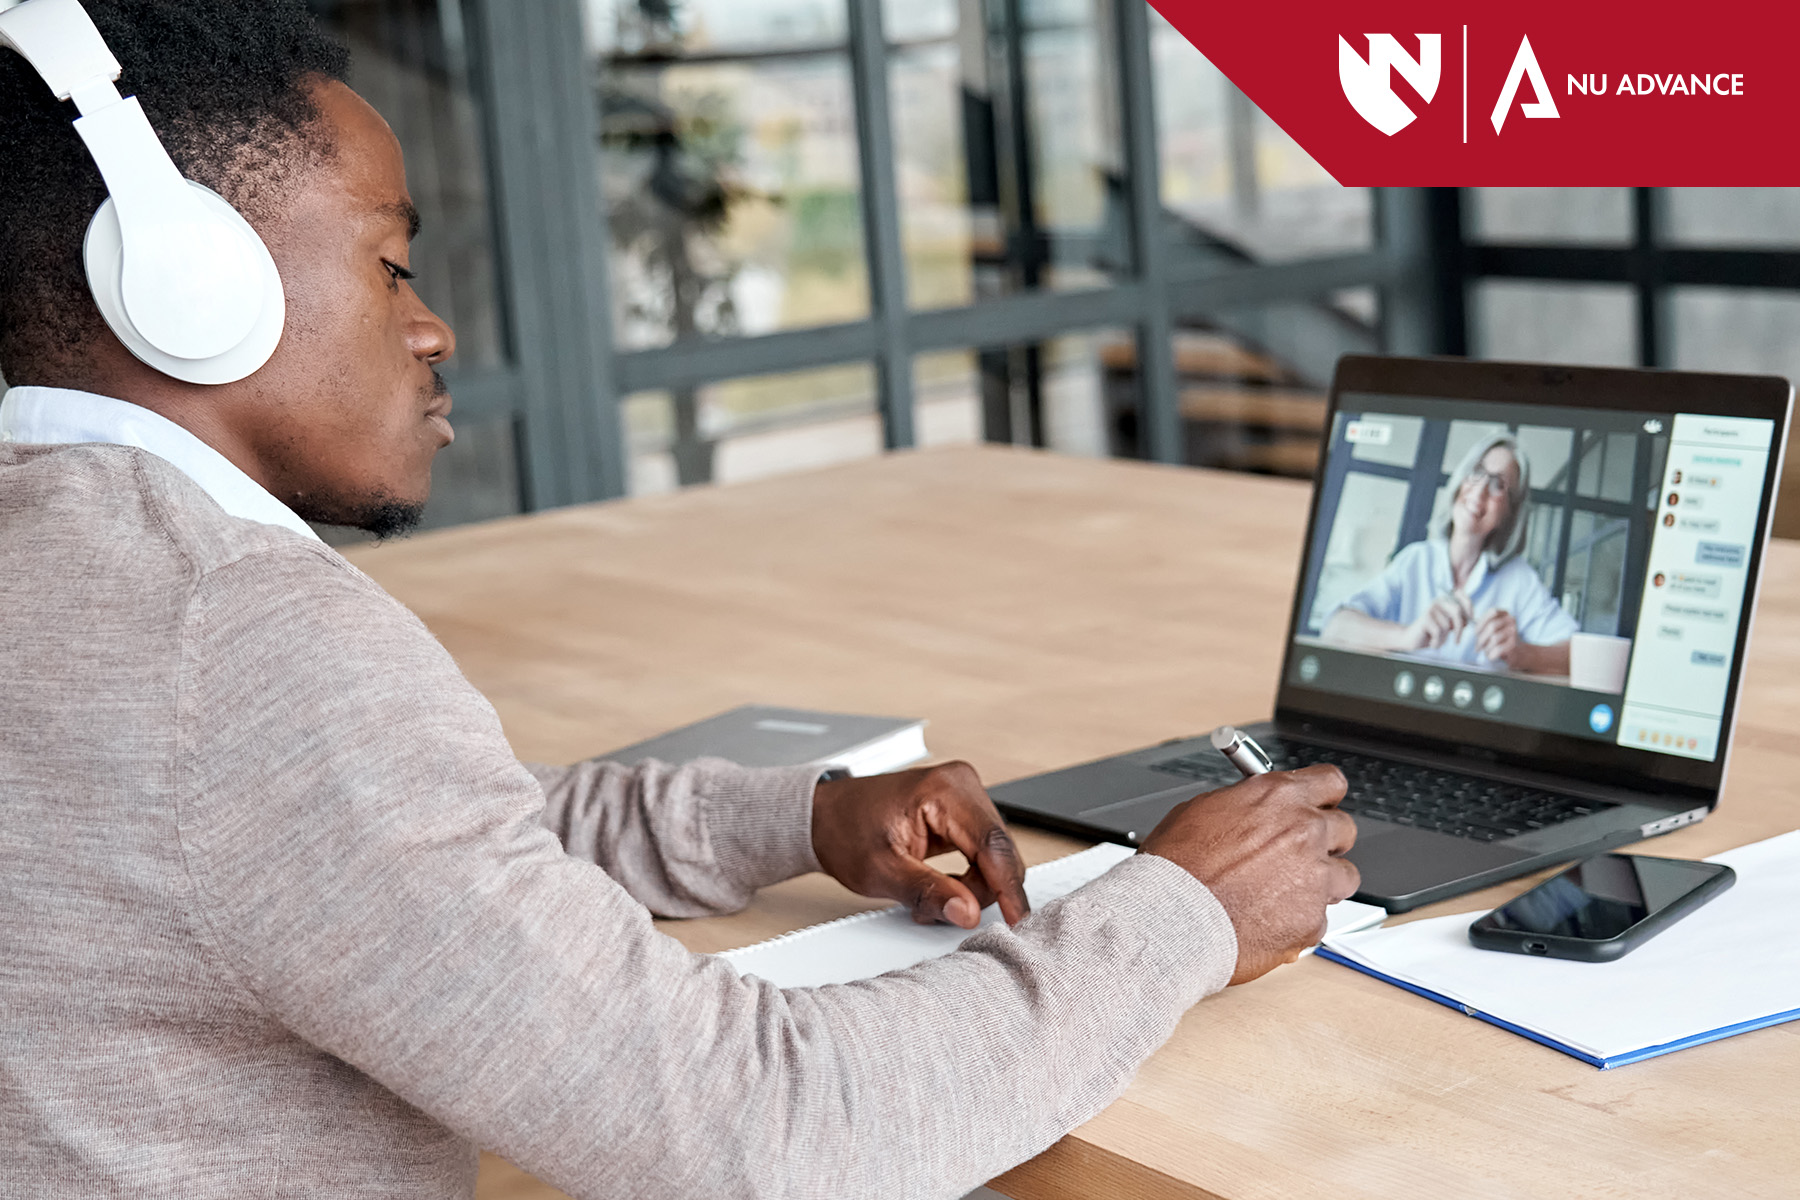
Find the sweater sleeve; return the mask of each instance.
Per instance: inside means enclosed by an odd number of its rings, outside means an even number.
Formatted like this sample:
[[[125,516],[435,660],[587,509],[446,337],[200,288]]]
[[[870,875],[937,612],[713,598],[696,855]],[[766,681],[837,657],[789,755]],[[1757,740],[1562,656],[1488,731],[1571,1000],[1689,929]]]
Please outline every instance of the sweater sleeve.
[[[572,856],[599,865],[639,902],[659,916],[690,917],[736,911],[762,886],[819,869],[811,844],[812,795],[820,773],[816,767],[752,769],[714,758],[673,767],[653,760],[629,766],[594,759],[563,768],[525,763],[544,793],[543,822]]]
[[[512,755],[493,712],[420,623],[363,577],[306,552],[263,553],[212,572],[197,585],[185,627],[178,699],[178,818],[201,938],[273,1019],[477,1144],[494,1149],[576,1197],[955,1197],[1046,1147],[1112,1101],[1189,1006],[1228,981],[1237,950],[1228,916],[1208,890],[1172,862],[1141,854],[1009,931],[985,932],[948,957],[865,982],[786,992],[668,939],[613,877],[568,854],[542,822],[543,790]]]

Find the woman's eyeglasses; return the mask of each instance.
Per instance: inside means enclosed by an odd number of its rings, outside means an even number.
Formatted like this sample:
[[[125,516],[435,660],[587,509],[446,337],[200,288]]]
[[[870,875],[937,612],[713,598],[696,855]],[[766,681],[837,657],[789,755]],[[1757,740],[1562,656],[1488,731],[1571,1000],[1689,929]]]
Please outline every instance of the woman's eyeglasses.
[[[1510,485],[1504,473],[1496,474],[1489,472],[1484,466],[1477,464],[1470,471],[1465,480],[1465,486],[1471,484],[1481,487],[1491,496],[1505,496],[1510,494]]]

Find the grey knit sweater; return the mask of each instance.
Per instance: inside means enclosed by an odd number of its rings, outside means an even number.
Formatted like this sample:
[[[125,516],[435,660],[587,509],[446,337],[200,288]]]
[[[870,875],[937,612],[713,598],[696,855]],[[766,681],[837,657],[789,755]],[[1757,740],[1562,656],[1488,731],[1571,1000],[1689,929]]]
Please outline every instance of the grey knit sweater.
[[[1230,921],[1207,889],[1169,861],[1140,855],[1011,931],[986,933],[950,957],[865,983],[786,992],[680,947],[649,919],[732,911],[764,884],[810,869],[810,771],[750,771],[715,761],[685,766],[526,768],[513,757],[494,713],[417,619],[329,549],[284,529],[232,518],[161,458],[124,446],[0,447],[0,1197],[467,1198],[480,1146],[496,1150],[577,1197],[951,1197],[1039,1151],[1112,1100],[1189,1006],[1227,981],[1236,955]]]

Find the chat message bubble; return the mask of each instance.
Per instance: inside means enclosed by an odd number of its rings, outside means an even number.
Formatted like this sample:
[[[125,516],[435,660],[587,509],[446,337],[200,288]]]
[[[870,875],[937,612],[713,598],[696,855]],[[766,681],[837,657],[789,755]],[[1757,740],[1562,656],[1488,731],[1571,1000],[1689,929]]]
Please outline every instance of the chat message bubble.
[[[1727,615],[1725,610],[1685,604],[1670,603],[1664,606],[1664,613],[1670,617],[1723,622]]]
[[[1717,533],[1720,529],[1720,520],[1715,518],[1682,516],[1676,524],[1684,531],[1699,533]]]
[[[1706,541],[1701,541],[1696,548],[1696,563],[1700,565],[1739,568],[1744,565],[1746,550],[1745,545]]]
[[[1693,650],[1689,659],[1695,666],[1725,667],[1726,663],[1726,656],[1722,653],[1699,650]]]
[[[1680,640],[1683,636],[1683,631],[1679,626],[1663,624],[1657,627],[1657,637],[1667,640]]]
[[[1675,573],[1666,576],[1666,585],[1670,592],[1702,598],[1717,599],[1720,594],[1722,581],[1720,576],[1685,573]]]

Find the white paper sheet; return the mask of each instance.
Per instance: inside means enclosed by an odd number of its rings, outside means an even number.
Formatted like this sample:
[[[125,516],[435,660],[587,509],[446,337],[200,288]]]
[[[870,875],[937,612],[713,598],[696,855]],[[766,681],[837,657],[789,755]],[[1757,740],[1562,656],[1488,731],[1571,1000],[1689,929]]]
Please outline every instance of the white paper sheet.
[[[964,930],[950,925],[916,925],[905,908],[893,907],[843,918],[720,955],[742,974],[753,974],[784,987],[809,987],[869,978],[951,953],[978,930]],[[1026,892],[1034,908],[1066,895],[1135,853],[1131,847],[1106,843],[1027,870]],[[1367,927],[1386,918],[1384,909],[1349,901],[1331,907],[1327,915],[1333,932]],[[980,930],[1003,922],[996,905],[983,911]]]
[[[1800,830],[1724,853],[1711,860],[1731,866],[1737,874],[1735,886],[1624,957],[1608,964],[1590,964],[1479,950],[1469,944],[1466,931],[1479,912],[1429,919],[1373,931],[1327,936],[1326,948],[1394,978],[1407,982],[1600,1059],[1612,1059],[1800,1009]]]

